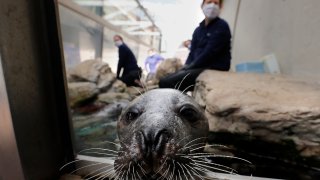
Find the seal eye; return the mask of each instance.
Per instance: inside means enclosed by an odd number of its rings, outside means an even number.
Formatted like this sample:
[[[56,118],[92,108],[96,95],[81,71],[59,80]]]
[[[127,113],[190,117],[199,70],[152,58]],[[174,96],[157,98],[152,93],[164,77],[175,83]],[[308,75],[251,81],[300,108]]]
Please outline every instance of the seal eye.
[[[186,119],[191,122],[195,122],[198,121],[199,117],[198,116],[198,112],[193,108],[189,106],[184,106],[180,109],[179,113],[182,118]]]
[[[139,113],[131,111],[129,112],[127,112],[125,116],[127,121],[131,122],[132,121],[136,119],[139,115]]]

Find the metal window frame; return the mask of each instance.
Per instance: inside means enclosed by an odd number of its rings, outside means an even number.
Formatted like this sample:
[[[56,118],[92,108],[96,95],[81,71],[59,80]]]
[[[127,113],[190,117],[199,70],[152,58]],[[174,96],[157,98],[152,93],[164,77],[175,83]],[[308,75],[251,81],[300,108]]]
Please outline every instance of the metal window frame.
[[[11,163],[5,164],[6,161],[0,160],[1,169],[0,179],[59,179],[61,173],[58,168],[74,159],[74,153],[72,143],[72,133],[71,124],[68,108],[64,61],[62,53],[61,37],[60,35],[56,0],[36,0],[32,1],[18,0],[2,0],[0,8],[0,53],[2,56],[2,61],[3,77],[5,86],[1,86],[1,96],[7,97],[7,105],[4,107],[9,115],[0,121],[5,121],[8,123],[3,127],[11,136],[1,136],[0,140],[7,144],[12,143],[11,150],[1,151],[3,157]],[[5,88],[7,95],[3,93]],[[16,147],[13,145],[16,140]],[[1,105],[3,101],[1,98]]]

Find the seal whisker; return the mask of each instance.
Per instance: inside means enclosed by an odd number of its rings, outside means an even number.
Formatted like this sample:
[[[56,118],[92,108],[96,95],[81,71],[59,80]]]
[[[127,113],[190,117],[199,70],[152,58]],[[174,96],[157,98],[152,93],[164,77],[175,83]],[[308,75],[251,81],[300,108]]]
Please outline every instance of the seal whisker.
[[[103,167],[98,169],[97,169],[86,175],[83,177],[85,178],[89,176],[94,174],[96,172],[105,168],[107,167]]]
[[[168,158],[166,158],[163,163],[159,169],[160,170],[156,170],[158,171],[154,174],[158,174],[162,169],[166,163],[166,162]]]
[[[191,173],[187,167],[186,166],[185,167],[183,163],[182,166],[183,167],[187,170],[186,171],[190,176],[193,180],[194,180],[194,178],[191,174]]]
[[[121,145],[117,143],[109,141],[101,141],[104,143],[109,143],[115,145],[119,147],[121,147]]]
[[[186,155],[189,157],[195,158],[208,157],[212,157],[227,158],[240,160],[246,162],[250,164],[252,164],[251,162],[245,159],[237,157],[224,155],[217,155],[213,154],[201,155],[202,154],[200,153],[195,153],[195,155]],[[200,154],[200,155],[196,155],[196,154]]]
[[[132,86],[142,97],[143,95],[143,94],[140,90],[133,86]]]
[[[198,147],[194,149],[191,149],[190,152],[198,150],[205,147],[220,147],[228,149],[231,149],[229,147],[222,145],[214,144],[216,145],[205,145],[201,147]]]
[[[113,154],[104,153],[96,152],[85,152],[88,154],[94,154],[105,155],[105,157],[117,157],[117,155]]]
[[[216,170],[222,172],[233,174],[237,174],[236,173],[232,173],[226,170],[218,168],[205,165],[196,163],[192,165],[196,166],[199,167],[199,166],[204,168],[208,170],[211,169]]]
[[[203,161],[197,160],[193,160],[194,162],[208,164],[221,167],[231,170],[233,173],[233,171],[237,173],[238,173],[235,169],[231,168],[230,167],[215,163],[205,161],[204,159]]]
[[[177,170],[178,174],[177,179],[178,177],[182,180],[181,173],[180,174],[180,169],[177,168]]]
[[[115,173],[116,172],[114,172],[111,170],[113,169],[109,170],[103,173],[102,174],[97,180],[101,179],[102,180],[111,175]]]
[[[149,90],[146,84],[140,81],[140,83],[144,91],[144,93],[148,91],[149,91]],[[139,77],[140,80],[142,78],[140,74]]]
[[[175,168],[175,164],[174,160],[172,160],[173,168],[171,175],[169,180],[171,180],[174,176]]]
[[[200,175],[197,171],[198,170],[196,170],[192,167],[187,164],[185,165],[189,167],[191,171],[193,171],[196,176],[200,177],[200,179],[205,180],[201,177],[204,177]]]
[[[71,174],[72,174],[80,170],[80,169],[84,169],[84,168],[98,165],[103,164],[105,163],[95,163],[93,164],[85,165],[85,166],[78,168],[70,173]]]
[[[144,176],[146,176],[146,171],[145,171],[143,167],[142,169],[142,167],[138,162],[138,165],[140,168]]]
[[[129,144],[128,146],[125,142],[119,140],[120,144],[120,147],[123,148],[122,144],[123,146],[124,144],[125,148],[129,148]],[[120,150],[119,152],[121,152]],[[122,152],[124,152],[123,150]]]
[[[204,143],[199,143],[195,144],[185,147],[185,149],[189,149],[194,146],[201,145],[203,146],[201,147],[206,147],[206,143],[202,142]]]
[[[185,74],[185,76],[180,83],[178,87],[178,91],[179,90],[183,82],[190,74],[189,72],[186,76]]]
[[[125,171],[121,174],[121,178],[119,175],[120,179],[121,180],[124,175],[126,172]]]
[[[189,86],[182,91],[181,93],[182,95],[185,91],[194,86],[195,85],[191,85]]]
[[[170,163],[167,169],[164,174],[163,174],[161,179],[159,180],[165,179],[163,178],[167,178],[167,175],[170,169]]]
[[[179,90],[177,88],[177,85],[181,82],[178,81],[174,87],[175,90]]]
[[[118,180],[119,177],[120,179],[120,174],[121,176],[121,180],[123,175],[124,175],[125,171],[122,173],[122,176],[121,173],[122,169],[126,166],[124,165],[122,165],[120,170],[118,171],[119,170],[116,171],[118,175],[116,176]],[[109,178],[112,179],[112,178],[113,177]],[[119,173],[118,174],[118,172],[119,172]]]
[[[117,172],[121,172],[121,171],[125,166],[126,165],[122,165],[115,168],[115,170],[116,173],[114,174],[116,174],[115,177],[120,176],[120,173]],[[110,179],[114,178],[112,177],[114,176],[110,177]],[[119,171],[119,169],[120,169],[120,170]]]
[[[185,179],[188,179],[186,174],[185,174],[184,170],[182,166],[179,162],[177,162],[178,166],[180,166],[181,169],[185,177]]]
[[[134,165],[133,168],[132,172],[134,179],[137,179],[135,174]]]
[[[110,169],[106,170],[108,171],[103,171],[87,179],[88,180],[92,179],[101,175],[107,173],[111,172],[113,169],[112,168]],[[98,177],[98,179],[99,179],[99,178]]]
[[[69,162],[62,166],[59,170],[60,171],[67,166],[73,163],[80,161],[85,161],[83,160],[77,159],[79,160],[76,160]]]
[[[217,174],[215,172],[209,171],[209,170],[197,167],[194,167],[194,169],[195,169],[199,172],[201,172],[205,174],[209,172],[214,173],[212,174]],[[208,179],[217,180],[217,176],[211,177],[207,176],[203,178]]]
[[[189,142],[182,147],[184,148],[191,143],[202,139],[207,139],[207,137],[201,137],[194,139]]]
[[[95,164],[86,165],[82,167],[78,168],[70,173],[71,174],[72,174],[80,170],[81,169],[83,169],[87,167],[96,166],[97,165],[104,164],[106,163],[93,163]],[[107,167],[103,167],[106,168],[110,166],[105,166]]]
[[[116,151],[108,149],[102,148],[87,148],[89,149],[85,149],[78,152],[79,153],[88,151],[93,150],[98,150],[107,151],[117,154],[119,152],[124,152],[122,151]]]
[[[139,178],[139,180],[141,180],[142,179],[138,172],[136,172],[136,173]]]
[[[189,135],[183,138],[179,141],[176,143],[178,144],[184,140],[185,139],[190,137],[192,135]],[[176,117],[176,116],[175,115],[175,117]]]
[[[126,179],[128,179],[130,170],[130,167],[132,163],[131,161],[129,164],[129,167],[127,171]]]

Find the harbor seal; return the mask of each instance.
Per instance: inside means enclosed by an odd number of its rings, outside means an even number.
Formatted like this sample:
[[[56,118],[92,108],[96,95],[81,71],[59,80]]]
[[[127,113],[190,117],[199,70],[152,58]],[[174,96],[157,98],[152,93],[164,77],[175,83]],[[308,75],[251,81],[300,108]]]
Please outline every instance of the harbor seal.
[[[131,102],[123,111],[117,123],[117,129],[121,147],[114,164],[115,174],[115,179],[202,179],[202,174],[201,167],[195,165],[195,159],[190,157],[201,156],[204,146],[206,142],[209,129],[208,125],[208,121],[204,114],[204,110],[190,97],[177,90],[171,89],[157,89],[146,92]]]

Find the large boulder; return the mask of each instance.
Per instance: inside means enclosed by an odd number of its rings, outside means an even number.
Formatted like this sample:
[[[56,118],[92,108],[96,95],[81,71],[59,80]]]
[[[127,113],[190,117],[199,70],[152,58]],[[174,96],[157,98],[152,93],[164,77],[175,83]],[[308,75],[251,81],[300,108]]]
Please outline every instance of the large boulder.
[[[272,144],[282,145],[289,148],[282,152],[278,152],[280,157],[273,158],[292,158],[295,156],[302,158],[311,158],[313,162],[310,166],[320,166],[320,85],[315,83],[309,83],[281,76],[253,74],[243,74],[227,72],[209,71],[204,72],[198,77],[194,94],[195,99],[205,108],[206,115],[209,120],[210,131],[216,133],[233,134],[235,138],[240,137],[247,137],[248,141],[255,139]],[[270,147],[267,153],[272,154],[275,150]],[[268,150],[265,149],[258,149],[257,153]],[[256,144],[247,143],[253,148]]]
[[[72,83],[68,83],[69,98],[69,102],[71,107],[74,107],[79,104],[96,96],[97,95],[99,91],[96,85],[96,84],[88,82],[74,82]]]
[[[108,64],[98,59],[93,59],[95,60],[88,60],[84,61],[73,68],[68,70],[68,74],[74,79],[75,79],[97,83],[103,80],[100,80],[100,77],[102,77],[107,74],[112,73],[111,69]],[[107,79],[105,78],[104,78],[102,79]]]
[[[156,83],[162,78],[168,75],[176,72],[180,69],[181,69],[183,65],[182,64],[181,60],[177,58],[168,58],[160,63],[157,69],[156,74],[156,78],[155,83]]]

